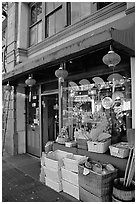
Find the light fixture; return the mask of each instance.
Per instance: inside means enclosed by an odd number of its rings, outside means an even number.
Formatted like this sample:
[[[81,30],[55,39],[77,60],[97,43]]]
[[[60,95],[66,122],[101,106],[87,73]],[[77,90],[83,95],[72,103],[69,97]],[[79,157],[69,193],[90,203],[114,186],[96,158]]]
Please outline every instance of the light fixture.
[[[61,65],[58,70],[55,71],[55,76],[60,79],[61,82],[64,82],[64,80],[68,75],[68,71],[63,69],[63,68]]]
[[[32,73],[25,82],[26,84],[26,85],[30,87],[29,100],[30,103],[31,101],[31,91],[32,85],[33,87],[36,83],[36,81],[37,80],[33,79]]]
[[[105,64],[109,66],[107,67],[114,67],[118,64],[120,63],[121,59],[121,57],[116,53],[112,50],[112,46],[110,44],[110,52],[109,50],[108,54],[105,55],[102,59],[104,63]]]
[[[9,83],[9,81],[5,87],[5,91],[6,91],[10,92],[12,89],[12,88]]]

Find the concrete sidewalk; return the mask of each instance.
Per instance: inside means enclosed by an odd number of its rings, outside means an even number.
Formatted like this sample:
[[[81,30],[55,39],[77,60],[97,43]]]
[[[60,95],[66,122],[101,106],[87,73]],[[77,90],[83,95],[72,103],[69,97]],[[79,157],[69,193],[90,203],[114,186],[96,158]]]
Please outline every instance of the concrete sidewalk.
[[[77,200],[71,196],[63,192],[58,193],[52,189],[47,186],[42,184],[39,180],[40,168],[41,164],[40,163],[40,159],[31,156],[27,154],[18,155],[14,156],[11,156],[6,153],[4,153],[2,160],[2,202],[78,202],[78,200]]]

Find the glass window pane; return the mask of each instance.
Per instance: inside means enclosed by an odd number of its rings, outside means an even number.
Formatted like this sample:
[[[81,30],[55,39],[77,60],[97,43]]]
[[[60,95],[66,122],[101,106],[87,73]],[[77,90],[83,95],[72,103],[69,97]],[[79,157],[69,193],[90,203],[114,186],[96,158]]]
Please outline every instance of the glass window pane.
[[[57,11],[56,14],[56,19],[55,17],[56,23],[56,33],[63,29],[65,24],[65,16],[63,19],[63,10],[61,9]]]
[[[37,20],[41,19],[42,9],[42,2],[38,2],[40,3],[37,3]]]
[[[38,41],[38,43],[42,41],[42,22],[41,22],[36,26],[38,26],[38,30],[37,28],[38,32],[37,34],[38,36],[37,43]]]
[[[30,31],[30,45],[32,45],[36,44],[37,40],[37,35],[36,37],[37,31],[37,30],[36,26],[35,26],[31,28]]]
[[[77,22],[82,19],[86,17],[91,14],[91,3],[89,2],[85,2],[81,3],[77,2],[72,2],[71,11],[71,22],[73,23]]]
[[[88,2],[86,3],[80,3],[81,5],[81,19],[82,19],[88,16],[89,14],[90,16],[91,10],[91,5],[90,4],[92,3]]]
[[[71,22],[74,23],[80,20],[80,3],[76,2],[72,2],[71,11]]]
[[[55,14],[54,14],[50,16],[49,17],[48,27],[49,31],[48,36],[50,36],[54,34],[55,34]]]
[[[37,19],[37,15],[36,6],[35,4],[31,9],[31,24],[35,23]]]
[[[51,12],[54,8],[54,2],[47,2],[46,5],[46,15]]]

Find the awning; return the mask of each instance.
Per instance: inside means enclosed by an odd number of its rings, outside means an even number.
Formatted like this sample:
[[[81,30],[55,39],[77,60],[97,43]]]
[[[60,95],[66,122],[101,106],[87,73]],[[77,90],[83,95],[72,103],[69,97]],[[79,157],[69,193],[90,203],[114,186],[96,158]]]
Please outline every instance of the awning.
[[[113,29],[112,27],[112,39],[117,42],[118,42],[128,48],[132,50],[133,51],[135,51],[135,26],[136,25],[132,26],[129,28],[125,30],[121,30]]]
[[[48,66],[53,65],[58,62],[59,63],[64,60],[68,61],[67,60],[71,59],[75,56],[79,56],[84,53],[85,54],[89,52],[94,52],[98,50],[99,49],[103,49],[103,47],[109,46],[112,42],[114,46],[114,47],[119,48],[118,49],[123,51],[130,56],[134,56],[135,54],[135,25],[130,28],[126,30],[118,30],[111,27],[106,29],[102,31],[102,29],[92,32],[86,34],[70,41],[60,45],[52,50],[52,52],[47,51],[41,54],[37,57],[35,57],[24,62],[16,66],[14,70],[8,73],[3,74],[2,77],[2,82],[4,85],[8,81],[17,79],[18,77],[29,73],[38,70],[38,68],[44,65],[44,66]]]

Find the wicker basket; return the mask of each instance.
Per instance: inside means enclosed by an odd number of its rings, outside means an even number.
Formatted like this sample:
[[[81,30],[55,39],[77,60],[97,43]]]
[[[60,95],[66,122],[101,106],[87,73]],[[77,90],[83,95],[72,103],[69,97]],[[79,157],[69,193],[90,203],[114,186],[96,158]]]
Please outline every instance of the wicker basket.
[[[111,139],[106,140],[105,142],[87,141],[88,147],[88,151],[93,152],[101,153],[105,153],[108,149],[110,144],[111,144]]]
[[[84,165],[80,164],[78,167],[79,169],[78,174],[79,182],[79,186],[80,186],[89,192],[99,197],[103,197],[101,196],[106,195],[112,193],[113,184],[113,180],[116,178],[117,174],[117,170],[114,171],[104,175],[100,174],[88,169],[89,170],[89,174],[85,175],[83,175],[83,173],[86,168],[85,169]]]
[[[120,143],[119,143],[112,145],[109,146],[110,152],[111,155],[117,157],[122,158],[126,158],[129,154],[129,148],[126,146],[124,149],[123,145],[125,144],[126,145],[127,143],[122,142]]]
[[[123,202],[130,202],[135,200],[135,184],[133,180],[129,189],[129,187],[124,187],[123,184],[124,179],[122,178],[118,178],[114,180],[113,189],[113,195],[114,199],[116,199]]]

